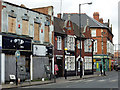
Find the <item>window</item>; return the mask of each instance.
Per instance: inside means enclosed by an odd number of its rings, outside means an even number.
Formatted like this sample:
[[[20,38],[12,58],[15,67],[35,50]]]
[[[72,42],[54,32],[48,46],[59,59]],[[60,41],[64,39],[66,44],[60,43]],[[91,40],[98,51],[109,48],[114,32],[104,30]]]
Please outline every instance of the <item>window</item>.
[[[67,38],[65,38],[65,48],[67,48]]]
[[[115,54],[114,53],[114,48],[113,44],[109,41],[107,41],[107,53]]]
[[[92,37],[96,37],[96,30],[91,30],[91,35]]]
[[[85,52],[92,52],[92,43],[91,39],[86,39],[84,42],[84,48]]]
[[[71,36],[68,36],[67,39],[67,49],[69,50],[73,50],[71,51],[75,50],[75,38]]]
[[[84,57],[85,61],[85,70],[88,70],[92,69],[92,57],[86,56]]]
[[[28,22],[29,21],[23,20],[22,21],[22,35],[29,35]]]
[[[73,56],[66,56],[65,59],[65,70],[66,68],[68,72],[69,71],[75,70],[75,57]]]
[[[49,42],[49,26],[45,26],[44,36],[44,40],[45,42]]]
[[[34,40],[39,41],[39,24],[38,23],[34,23]]]
[[[62,38],[59,36],[57,36],[57,50],[62,50]]]
[[[9,16],[8,17],[8,32],[11,33],[16,33],[16,18]]]
[[[24,14],[24,16],[22,16],[22,35],[29,35],[29,22],[28,24],[29,18],[27,14]]]

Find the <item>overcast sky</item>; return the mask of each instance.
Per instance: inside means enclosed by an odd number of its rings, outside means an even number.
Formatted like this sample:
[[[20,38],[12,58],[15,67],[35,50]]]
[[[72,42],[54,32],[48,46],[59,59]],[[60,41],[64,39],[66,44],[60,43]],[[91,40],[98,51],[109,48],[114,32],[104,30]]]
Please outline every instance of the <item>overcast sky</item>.
[[[95,12],[99,12],[100,16],[100,18],[103,18],[104,22],[107,22],[109,18],[110,20],[110,24],[112,24],[113,28],[113,32],[114,36],[113,40],[114,44],[117,44],[118,42],[118,4],[119,0],[62,0],[62,7],[61,12],[64,13],[78,13],[79,11],[79,3],[93,2],[92,3],[92,5],[82,5],[81,9],[82,11],[82,13],[86,13],[88,16],[93,17],[93,13]],[[60,13],[61,0],[4,0],[10,2],[14,4],[21,5],[19,4],[24,4],[26,7],[31,8],[42,7],[49,6],[53,6],[54,8],[54,14],[56,17],[57,13]]]

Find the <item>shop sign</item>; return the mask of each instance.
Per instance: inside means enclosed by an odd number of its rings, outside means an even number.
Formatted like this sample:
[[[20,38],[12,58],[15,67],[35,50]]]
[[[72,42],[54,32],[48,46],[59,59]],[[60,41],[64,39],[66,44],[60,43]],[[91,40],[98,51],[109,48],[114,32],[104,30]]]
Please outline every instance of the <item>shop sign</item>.
[[[27,51],[31,51],[31,39],[19,38],[17,37],[2,36],[2,49],[6,49],[6,50],[12,49],[13,50],[15,49],[16,50],[17,49],[17,50],[27,50]],[[19,47],[16,48],[16,43],[18,43],[19,44]],[[19,42],[19,43],[18,42]]]
[[[57,59],[63,59],[61,57],[57,57]]]
[[[66,55],[70,55],[70,52],[65,51],[65,53]]]
[[[56,55],[57,59],[62,59],[63,55]]]
[[[33,55],[42,56],[46,56],[46,46],[42,45],[33,45]]]

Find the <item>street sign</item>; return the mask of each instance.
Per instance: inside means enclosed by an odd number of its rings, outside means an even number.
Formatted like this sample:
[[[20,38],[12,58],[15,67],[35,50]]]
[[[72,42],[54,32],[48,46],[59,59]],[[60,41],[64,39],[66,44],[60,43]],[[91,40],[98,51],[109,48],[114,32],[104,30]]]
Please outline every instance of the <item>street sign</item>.
[[[20,53],[18,49],[15,53],[15,57],[18,58],[20,57]]]

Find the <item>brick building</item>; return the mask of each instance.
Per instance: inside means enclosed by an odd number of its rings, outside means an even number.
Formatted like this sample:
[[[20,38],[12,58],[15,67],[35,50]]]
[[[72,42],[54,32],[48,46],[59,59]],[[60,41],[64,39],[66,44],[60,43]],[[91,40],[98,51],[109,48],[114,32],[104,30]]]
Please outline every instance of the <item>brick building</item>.
[[[100,63],[101,64],[103,64],[103,58],[104,58],[106,66],[105,66],[107,71],[108,69],[109,71],[110,66],[111,58],[113,58],[113,40],[112,27],[110,27],[109,23],[109,19],[107,23],[103,23],[103,19],[99,19],[99,14],[100,13],[96,12],[93,14],[93,18],[92,18],[85,14],[81,14],[81,28],[85,27],[87,23],[87,21],[86,23],[87,19],[90,27],[91,35],[92,39],[96,40],[94,42],[94,58],[93,56],[94,60],[93,59],[94,63],[94,69],[97,71],[101,70],[99,68]],[[79,14],[73,13],[64,13],[63,15],[63,19],[65,19],[66,20],[69,14],[71,18],[71,21],[77,24],[78,26],[79,24],[79,20],[78,22]],[[103,46],[103,50],[102,48]]]
[[[55,17],[54,20],[54,24],[55,30],[54,28],[55,36],[55,45],[54,43],[55,47],[54,56],[55,62],[58,66],[59,70],[58,72],[58,76],[64,76],[64,72],[65,68],[67,71],[67,75],[79,75],[80,73],[80,33],[78,25],[72,22],[71,21],[70,17],[68,16],[66,20],[61,19],[61,14],[58,14],[58,18]],[[81,49],[82,55],[81,54],[82,58],[82,64],[84,68],[83,69],[83,73],[88,73],[92,72],[92,48],[89,48],[90,45],[92,45],[91,39],[92,39],[91,37],[89,25],[86,24],[85,28],[82,28],[82,30],[84,33],[82,35],[82,40],[81,45],[82,51]],[[87,48],[85,53],[84,51],[85,46],[86,47]],[[86,41],[86,45],[83,44],[85,44],[84,41]]]

